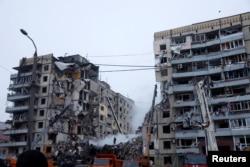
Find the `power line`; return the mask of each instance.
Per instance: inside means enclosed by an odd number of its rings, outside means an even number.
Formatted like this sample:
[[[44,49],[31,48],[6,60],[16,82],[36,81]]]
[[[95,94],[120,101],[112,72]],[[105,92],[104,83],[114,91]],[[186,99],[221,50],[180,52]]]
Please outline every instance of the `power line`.
[[[10,73],[12,72],[5,67],[1,65],[0,66],[1,68],[9,72]]]
[[[139,69],[133,69],[119,70],[113,70],[101,71],[98,72],[118,72],[131,71],[136,71],[147,70],[151,70],[156,68],[141,68]]]
[[[153,53],[155,52],[148,52],[144,53],[140,53],[128,54],[114,55],[110,55],[96,56],[87,56],[90,57],[118,57],[131,56],[135,56],[148,55]]]
[[[94,65],[101,66],[114,66],[127,67],[154,67],[156,66],[142,65],[122,65],[108,64],[96,64]]]

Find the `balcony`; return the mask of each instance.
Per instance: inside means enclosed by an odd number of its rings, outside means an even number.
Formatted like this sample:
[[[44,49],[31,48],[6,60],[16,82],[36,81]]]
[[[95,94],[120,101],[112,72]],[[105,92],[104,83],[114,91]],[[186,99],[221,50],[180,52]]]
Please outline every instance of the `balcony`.
[[[179,92],[183,92],[192,91],[194,90],[194,85],[192,84],[181,84],[177,85],[174,85],[173,88],[173,92],[177,92],[175,93]]]
[[[10,90],[26,87],[30,87],[31,85],[31,81],[29,82],[22,82],[11,84],[10,83],[9,88]],[[40,84],[40,80],[37,80],[35,84],[37,85],[35,86],[39,86]]]
[[[29,131],[28,130],[27,128],[23,129],[15,129],[5,130],[3,133],[3,135],[7,135],[18,134],[25,134]]]
[[[193,148],[176,148],[176,153],[197,153],[198,155],[199,151],[199,148],[195,147],[191,147]]]
[[[14,93],[16,94],[8,94],[7,97],[8,102],[9,101],[13,101],[27,99],[30,97],[30,93],[28,94]]]
[[[243,61],[242,63],[238,62],[240,63],[230,64],[226,65],[222,70],[221,66],[217,66],[209,67],[208,69],[206,68],[198,70],[196,70],[185,72],[176,73],[176,72],[172,74],[173,78],[176,78],[191,77],[205,75],[220,73],[222,72],[220,71],[231,71],[245,68],[245,64]]]
[[[217,104],[224,104],[228,102],[235,102],[242,101],[246,101],[250,99],[250,95],[241,95],[243,96],[238,95],[240,96],[226,97],[224,96],[220,98],[216,98],[215,100],[215,98],[211,98],[210,100],[212,105]]]
[[[19,73],[11,74],[10,79],[14,79],[20,77],[25,77],[32,76],[32,72],[28,72],[24,73],[20,73],[18,74]],[[36,74],[41,74],[41,72],[40,71],[36,71]]]
[[[28,111],[29,107],[28,105],[24,105],[26,106],[22,106],[10,107],[6,107],[5,111],[8,113],[20,112],[27,111]]]
[[[216,52],[198,55],[194,55],[190,57],[178,59],[171,60],[172,65],[173,64],[177,64],[190,63],[200,61],[206,61],[215,59],[219,58],[226,57],[238,54],[246,53],[246,50],[244,46],[241,46],[233,49],[227,50]]]
[[[198,130],[183,130],[181,131],[176,131],[175,136],[175,138],[194,138],[198,137]]]
[[[27,144],[27,142],[26,141],[23,141],[19,142],[12,142],[4,143],[0,143],[0,147],[15,147],[26,146]]]
[[[236,40],[245,38],[243,36],[243,32],[237,32],[239,33],[229,34],[231,35],[222,36],[220,37],[221,43],[230,42]]]
[[[237,32],[239,33],[232,34],[225,36],[221,36],[219,40],[219,38],[212,40],[197,44],[193,44],[192,47],[193,48],[197,48],[206,47],[214,45],[223,43],[232,41],[240,39],[243,39],[243,32]]]
[[[239,128],[232,128],[231,131],[232,135],[250,135],[250,127],[243,127]]]
[[[234,80],[230,80],[224,81],[223,80],[219,81],[213,81],[213,85],[212,89],[215,88],[230,87],[230,86],[243,85],[249,84],[250,82],[249,78],[235,78]]]
[[[173,105],[173,107],[178,107],[191,106],[195,106],[196,104],[197,103],[193,100],[194,101],[184,101],[178,100],[180,101],[175,101]]]
[[[220,40],[218,37],[217,39],[206,41],[207,42],[197,43],[192,45],[192,49],[199,48],[207,47],[210,46],[215,45],[219,45],[220,44]]]

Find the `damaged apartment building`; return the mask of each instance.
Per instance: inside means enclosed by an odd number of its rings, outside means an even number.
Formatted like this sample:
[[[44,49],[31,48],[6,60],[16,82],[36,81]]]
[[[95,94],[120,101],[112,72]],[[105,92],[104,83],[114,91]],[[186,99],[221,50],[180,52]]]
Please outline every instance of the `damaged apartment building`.
[[[31,136],[32,148],[43,152],[48,155],[52,155],[57,151],[66,152],[70,150],[76,143],[81,144],[91,140],[96,141],[110,134],[125,133],[133,133],[130,125],[134,103],[131,99],[125,97],[118,93],[112,91],[109,85],[103,81],[99,81],[99,66],[94,65],[85,58],[79,55],[74,55],[55,58],[52,53],[34,58],[25,58],[21,59],[18,67],[13,68],[18,71],[10,76],[9,92],[7,98],[8,101],[12,102],[12,106],[6,107],[6,113],[12,114],[11,127],[3,132],[3,134],[9,136],[9,142],[5,143],[0,143],[0,147],[8,147],[8,154],[19,154],[28,148],[28,136]],[[35,88],[31,90],[32,72],[35,76]],[[30,102],[32,90],[34,94],[34,105],[30,106]],[[35,70],[32,70],[34,61],[36,61],[37,66]],[[29,110],[33,106],[34,110]]]
[[[242,150],[250,146],[250,65],[249,61],[250,57],[250,12],[212,20],[154,33],[154,55],[156,63],[156,68],[155,72],[156,80],[161,86],[161,102],[155,106],[155,115],[153,124],[157,125],[157,130],[152,132],[150,144],[150,155],[156,166],[162,166],[169,163],[173,166],[180,166],[184,155],[188,153],[199,154],[206,154],[206,144],[204,130],[198,127],[202,123],[201,116],[201,112],[196,92],[196,84],[203,79],[206,90],[208,107],[215,127],[215,135],[219,151]],[[145,121],[143,130],[145,135],[147,127],[147,122]]]

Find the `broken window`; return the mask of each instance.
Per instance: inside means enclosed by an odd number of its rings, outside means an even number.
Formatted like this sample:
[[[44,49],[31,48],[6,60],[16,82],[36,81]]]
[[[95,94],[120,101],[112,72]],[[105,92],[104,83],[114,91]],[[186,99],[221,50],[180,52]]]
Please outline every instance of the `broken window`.
[[[42,87],[42,93],[47,93],[47,87]]]
[[[103,119],[103,115],[100,115],[100,120],[103,121],[104,117]]]
[[[190,83],[189,78],[183,79],[185,78],[180,79],[182,80],[174,81],[174,84],[189,84]]]
[[[101,111],[104,111],[104,106],[101,106]]]
[[[192,37],[192,42],[200,42],[205,40],[205,34],[194,34]]]
[[[198,61],[200,62],[196,62],[196,69],[207,69],[207,65],[206,61]]]
[[[190,94],[179,94],[175,95],[175,100],[178,101],[190,101],[191,99],[191,98]]]
[[[238,119],[230,120],[231,124],[232,129],[233,128],[237,128],[246,127],[250,126],[249,122],[250,124],[250,118],[240,118],[242,119]]]
[[[234,79],[238,78],[247,77],[249,72],[245,69],[239,69],[241,70],[237,70],[224,72],[225,78],[226,79]]]
[[[248,60],[247,59],[247,58],[246,54],[239,54],[231,56],[230,56],[223,58],[224,65],[225,64],[229,64],[238,63],[244,61]]]
[[[229,128],[229,121],[227,120],[217,120],[219,121],[215,121],[215,125],[216,124],[218,128]]]
[[[161,57],[160,60],[161,65],[162,64],[167,63],[167,57]]]
[[[44,116],[44,110],[39,110],[39,116]]]
[[[168,76],[168,69],[162,69],[161,72],[161,76]]]
[[[163,133],[170,133],[170,126],[168,125],[166,126],[162,126],[163,128]]]
[[[149,145],[149,149],[154,149],[154,142],[152,140]]]
[[[103,129],[103,125],[99,125],[100,132],[102,133]]]
[[[48,80],[48,76],[43,76],[43,82],[47,82]]]
[[[177,139],[177,146],[180,147],[192,147],[197,146],[196,138],[190,138],[188,139]]]
[[[249,105],[250,107],[250,101],[240,101],[242,102],[237,102],[231,103],[230,107],[230,111],[246,111],[250,109]]]
[[[171,156],[168,156],[164,157],[164,162],[165,166],[167,164],[172,164],[172,160]]]
[[[168,111],[163,111],[162,114],[163,116],[161,117],[166,118],[170,117],[170,112]]]
[[[238,26],[232,26],[232,27],[224,29],[221,30],[221,35],[224,36],[234,34],[240,32],[242,32],[242,27]]]
[[[223,80],[221,78],[221,74],[220,73],[216,73],[218,74],[210,75],[211,80],[214,81],[218,81]]]
[[[158,47],[160,47],[160,51],[165,50],[166,50],[166,44],[162,44]]]
[[[39,129],[43,128],[43,122],[38,122],[38,127]]]
[[[209,53],[220,52],[220,45],[212,45],[214,46],[207,47],[207,52]]]
[[[46,149],[46,153],[51,153],[52,149],[51,146],[47,146]]]
[[[205,48],[194,48],[196,49],[192,49],[192,54],[195,55],[199,55],[207,53],[206,52]]]
[[[43,105],[46,103],[46,99],[44,98],[42,98],[40,102],[42,106]]]
[[[206,35],[206,39],[207,41],[212,40],[213,40],[217,39],[219,35],[219,31],[217,30],[215,31],[211,31],[205,34]],[[212,26],[212,28],[213,28],[213,27]]]
[[[44,65],[44,71],[48,71],[49,69],[49,65]]]
[[[187,43],[186,42],[186,37],[179,37],[175,38],[172,38],[171,43],[172,44],[176,44],[174,45],[178,44],[176,45],[181,44]]]
[[[163,141],[163,148],[166,149],[171,149],[171,141]]]
[[[243,46],[243,41],[241,38],[240,40],[236,40],[224,43],[221,44],[222,48],[222,50],[227,50],[235,48],[242,46]]]

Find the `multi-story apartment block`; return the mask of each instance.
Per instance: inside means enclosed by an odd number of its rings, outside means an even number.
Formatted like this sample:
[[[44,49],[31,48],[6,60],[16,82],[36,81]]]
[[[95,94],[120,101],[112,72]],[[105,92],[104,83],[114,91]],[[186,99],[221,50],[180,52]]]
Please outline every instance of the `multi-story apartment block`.
[[[24,58],[20,61],[19,66],[14,68],[18,72],[10,77],[11,82],[9,86],[9,93],[7,97],[8,101],[12,102],[12,106],[6,107],[6,112],[12,114],[13,118],[11,128],[2,133],[9,136],[10,142],[6,143],[1,143],[0,147],[7,147],[10,154],[21,154],[30,145],[32,149],[40,150],[49,156],[59,150],[62,152],[66,151],[64,146],[69,146],[73,143],[83,143],[90,140],[96,140],[109,134],[117,132],[112,120],[113,116],[110,117],[109,106],[106,102],[106,112],[102,109],[105,105],[99,100],[102,82],[98,80],[99,71],[99,67],[91,63],[86,59],[79,55],[75,55],[57,58],[50,54],[49,55],[39,56],[36,58],[37,68],[33,69],[34,58]],[[130,110],[127,108],[121,111],[127,112],[123,118],[118,121],[124,133],[132,131],[128,125]],[[108,95],[114,99],[118,100],[122,99],[131,102],[130,99],[120,98],[118,93],[113,92],[114,96]],[[30,103],[32,92],[34,96],[34,104],[32,107]],[[33,73],[35,77],[34,83],[31,83]],[[31,135],[31,143],[27,141],[29,135]],[[112,92],[108,85],[105,90]],[[128,105],[132,110],[132,102]],[[118,113],[116,105],[114,111]],[[35,85],[33,90],[31,85]],[[64,147],[64,151],[59,149]],[[45,129],[50,126],[52,128]]]
[[[168,163],[174,166],[180,166],[184,155],[188,153],[201,154],[206,154],[206,146],[204,130],[197,128],[197,124],[202,123],[199,103],[195,89],[195,85],[202,79],[205,83],[208,105],[215,128],[215,135],[219,151],[236,150],[242,150],[250,145],[250,65],[249,61],[250,57],[250,12],[198,23],[164,31],[154,33],[154,49],[156,65],[156,72],[155,70],[156,81],[160,83],[161,89],[162,102],[156,106],[154,122],[158,126],[156,134],[152,134],[151,140],[154,145],[150,148],[151,158],[155,163],[155,165],[162,166]],[[144,134],[145,132],[147,126],[144,126]]]
[[[132,117],[134,109],[134,102],[132,99],[125,97],[119,93],[114,92],[110,87],[110,85],[103,81],[101,81],[100,84],[100,113],[102,112],[104,114],[100,114],[100,131],[103,134],[118,134],[116,133],[128,134],[133,133],[132,124]]]

